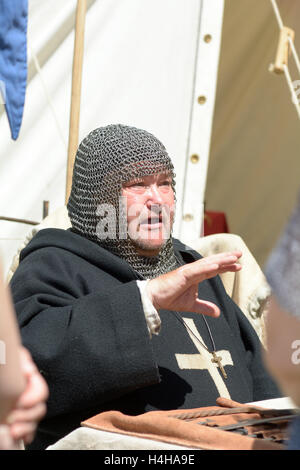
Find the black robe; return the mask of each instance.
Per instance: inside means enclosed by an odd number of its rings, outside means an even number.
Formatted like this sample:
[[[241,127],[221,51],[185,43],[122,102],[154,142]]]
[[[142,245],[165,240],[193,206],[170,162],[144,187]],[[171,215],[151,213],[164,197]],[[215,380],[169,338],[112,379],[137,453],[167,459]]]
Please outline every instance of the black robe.
[[[150,339],[136,281],[140,277],[126,262],[93,242],[69,230],[46,229],[38,232],[21,253],[19,266],[10,283],[23,343],[30,351],[41,373],[47,381],[50,392],[46,418],[40,423],[35,441],[29,449],[44,448],[79,426],[81,421],[104,410],[114,409],[129,414],[137,414],[156,409],[192,408],[213,405],[220,394],[207,368],[179,368],[176,354],[195,355],[201,353],[201,344],[195,344],[186,329],[172,313],[164,310],[160,311],[162,326],[160,334]],[[279,391],[265,370],[261,360],[261,344],[255,332],[245,316],[226,293],[220,278],[216,277],[199,283],[199,297],[213,302],[219,306],[221,313],[219,318],[206,317],[217,350],[228,350],[234,364],[225,366],[228,377],[224,381],[232,399],[241,402],[247,402],[278,397]],[[191,319],[208,348],[212,350],[212,343],[202,315],[183,312],[182,316],[187,320]],[[175,252],[186,264],[202,257],[199,254],[174,239]]]

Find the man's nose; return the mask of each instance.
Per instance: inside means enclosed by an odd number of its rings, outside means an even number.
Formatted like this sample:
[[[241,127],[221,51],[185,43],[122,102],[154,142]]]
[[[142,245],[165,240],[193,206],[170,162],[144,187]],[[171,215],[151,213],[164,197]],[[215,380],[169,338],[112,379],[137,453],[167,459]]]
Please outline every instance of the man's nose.
[[[148,191],[147,190],[148,196],[147,203],[151,205],[152,204],[161,204],[163,203],[163,199],[159,188],[157,184],[153,184],[149,186]]]

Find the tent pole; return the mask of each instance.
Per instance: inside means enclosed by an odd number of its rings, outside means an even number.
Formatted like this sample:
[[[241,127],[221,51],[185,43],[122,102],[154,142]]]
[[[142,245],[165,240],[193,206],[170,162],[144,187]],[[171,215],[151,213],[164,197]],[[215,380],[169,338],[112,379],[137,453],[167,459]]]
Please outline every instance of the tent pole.
[[[67,203],[71,190],[73,167],[78,144],[80,109],[81,88],[83,56],[84,50],[84,34],[86,10],[87,3],[86,0],[77,0],[77,2],[74,48],[72,76],[72,85],[69,132],[68,155],[67,166],[66,189],[65,203]]]

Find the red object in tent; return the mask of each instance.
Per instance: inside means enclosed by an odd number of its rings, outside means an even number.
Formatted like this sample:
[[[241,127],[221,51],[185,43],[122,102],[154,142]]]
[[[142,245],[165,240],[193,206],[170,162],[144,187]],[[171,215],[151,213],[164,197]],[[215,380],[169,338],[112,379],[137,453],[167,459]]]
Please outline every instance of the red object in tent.
[[[205,211],[204,220],[204,236],[210,235],[218,233],[229,233],[229,230],[225,213],[221,212]]]

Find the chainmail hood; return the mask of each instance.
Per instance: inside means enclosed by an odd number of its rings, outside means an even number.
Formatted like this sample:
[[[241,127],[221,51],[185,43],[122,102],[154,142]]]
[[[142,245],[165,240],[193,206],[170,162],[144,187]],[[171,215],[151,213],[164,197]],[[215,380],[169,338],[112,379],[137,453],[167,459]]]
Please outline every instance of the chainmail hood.
[[[145,257],[138,254],[130,238],[121,234],[120,221],[124,221],[127,217],[120,204],[120,199],[122,184],[132,179],[155,174],[166,171],[172,175],[172,186],[175,187],[174,176],[174,168],[165,148],[161,142],[151,134],[141,129],[118,124],[98,128],[89,133],[79,146],[75,159],[71,192],[67,207],[73,230],[78,233],[96,242],[109,251],[125,260],[144,278],[152,278],[176,268],[177,264],[172,244],[171,235],[156,257]],[[103,235],[101,231],[103,216],[108,227],[113,227],[114,232]],[[109,211],[109,207],[114,207],[114,212]]]

